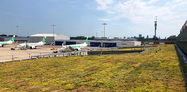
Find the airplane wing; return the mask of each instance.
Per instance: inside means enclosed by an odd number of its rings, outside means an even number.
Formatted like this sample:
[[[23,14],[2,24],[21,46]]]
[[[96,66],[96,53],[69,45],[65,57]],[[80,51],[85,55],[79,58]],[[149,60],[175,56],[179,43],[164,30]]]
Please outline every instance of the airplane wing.
[[[79,51],[82,49],[78,47],[74,48],[70,46],[68,48],[72,51],[77,51],[75,50]]]
[[[68,47],[71,51],[75,51],[75,49],[70,46]]]
[[[82,50],[79,48],[78,48],[77,47],[78,51]]]
[[[28,47],[27,45],[27,48],[34,49],[35,49],[37,45],[34,43],[27,43]]]

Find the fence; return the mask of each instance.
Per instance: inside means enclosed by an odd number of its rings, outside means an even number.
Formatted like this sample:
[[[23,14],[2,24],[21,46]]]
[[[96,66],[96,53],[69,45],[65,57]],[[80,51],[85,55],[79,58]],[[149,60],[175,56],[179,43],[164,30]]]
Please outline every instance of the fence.
[[[63,57],[78,56],[83,56],[88,55],[87,52],[88,51],[74,51],[76,52],[72,52],[60,53],[53,53],[39,52],[38,54],[34,53],[33,55],[33,53],[25,54],[11,55],[7,55],[3,57],[4,56],[1,57],[0,62],[1,63],[7,62],[18,61],[26,60],[33,59],[45,58],[56,57]]]
[[[31,56],[31,59],[46,58],[55,57],[63,57],[76,56],[83,56],[88,55],[87,52],[88,51],[75,51],[73,52],[59,53],[55,53],[44,55]]]

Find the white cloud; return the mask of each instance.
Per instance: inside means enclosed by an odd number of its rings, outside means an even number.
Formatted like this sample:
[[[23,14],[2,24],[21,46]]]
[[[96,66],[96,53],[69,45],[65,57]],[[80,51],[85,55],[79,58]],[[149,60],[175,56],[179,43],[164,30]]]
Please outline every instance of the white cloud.
[[[150,4],[157,2],[159,0],[151,0],[147,3]]]
[[[110,21],[112,19],[104,18],[99,18],[99,20],[104,21]]]
[[[112,23],[112,25],[121,25],[123,24],[117,23]]]
[[[181,0],[176,0],[172,1],[176,3],[177,2],[183,1]]]
[[[179,18],[180,18],[179,10],[181,13],[181,11],[186,12],[183,10],[186,10],[187,8],[185,5],[187,4],[187,1],[175,0],[172,1],[168,3],[169,2],[165,2],[165,5],[161,6],[151,5],[149,4],[152,4],[156,2],[158,2],[158,0],[151,0],[147,2],[140,0],[129,0],[125,2],[118,1],[120,2],[116,3],[111,3],[114,1],[110,0],[96,0],[100,6],[97,7],[98,10],[103,10],[107,12],[109,14],[113,14],[113,17],[107,18],[105,18],[109,21],[110,20],[118,20],[122,18],[126,18],[130,20],[134,23],[144,23],[151,22],[153,21],[155,16],[157,16],[161,19],[159,20],[166,21],[173,20]],[[176,8],[180,8],[180,6],[184,6],[182,7],[184,8],[176,10],[178,9]],[[106,8],[110,6],[112,8]],[[110,4],[109,6],[107,5]]]
[[[97,10],[105,10],[109,7],[107,5],[114,3],[113,2],[113,0],[96,0],[96,1],[100,6],[97,7]]]
[[[109,14],[115,14],[115,12],[109,10],[105,11]]]
[[[123,18],[127,18],[131,20],[131,21],[136,23],[139,22],[146,22],[150,19],[152,19],[149,17],[152,17],[156,15],[155,11],[154,11],[156,7],[152,6],[146,6],[146,2],[143,2],[139,0],[130,0],[126,2],[121,3],[123,2],[120,2],[114,6],[114,8],[117,12],[117,14],[118,15],[114,16],[115,21],[116,20]]]
[[[157,0],[150,0],[146,2],[147,1],[141,0],[119,0],[118,2],[116,1],[112,3],[108,4],[103,4],[106,5],[104,9],[99,9],[104,11],[108,14],[107,17],[101,18],[98,19],[102,21],[106,21],[119,20],[125,18],[129,20],[134,24],[138,24],[136,26],[132,25],[133,28],[137,28],[138,29],[134,29],[129,28],[126,30],[130,30],[136,32],[140,32],[147,31],[143,33],[146,35],[149,34],[154,34],[152,33],[154,32],[149,30],[154,30],[154,24],[155,16],[159,17],[158,18],[158,23],[157,34],[163,37],[165,37],[169,36],[171,33],[172,35],[174,34],[178,35],[179,31],[184,23],[187,17],[186,18],[187,12],[187,1],[181,0],[169,0],[165,1]],[[143,25],[147,25],[144,27],[141,28],[141,29],[138,27]],[[96,8],[99,10],[98,8],[102,4],[98,4],[100,5]],[[112,22],[117,22],[115,21],[114,21]],[[164,31],[164,35],[163,33]]]

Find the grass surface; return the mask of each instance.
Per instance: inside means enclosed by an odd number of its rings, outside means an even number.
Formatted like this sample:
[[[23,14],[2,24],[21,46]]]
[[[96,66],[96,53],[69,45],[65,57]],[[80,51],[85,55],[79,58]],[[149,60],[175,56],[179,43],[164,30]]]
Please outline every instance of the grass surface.
[[[130,51],[141,50],[145,50],[143,49],[147,50],[147,48],[142,48],[144,47],[140,48],[129,48],[117,49],[104,49],[101,51]],[[102,50],[98,50],[96,51],[100,51]]]
[[[173,91],[182,92],[186,91],[185,84],[179,64],[179,59],[176,52],[174,45],[163,45],[159,47],[152,48],[150,52],[146,53],[138,54],[111,55],[95,56],[73,57],[68,57],[54,58],[44,59],[32,60],[17,62],[13,62],[2,64],[0,64],[0,91],[30,91],[34,92],[39,91],[91,91],[112,91],[110,92],[117,91]]]
[[[134,50],[144,50],[144,48],[106,49],[106,50],[102,50],[102,51],[134,51]],[[97,51],[101,51],[101,50],[97,50]]]

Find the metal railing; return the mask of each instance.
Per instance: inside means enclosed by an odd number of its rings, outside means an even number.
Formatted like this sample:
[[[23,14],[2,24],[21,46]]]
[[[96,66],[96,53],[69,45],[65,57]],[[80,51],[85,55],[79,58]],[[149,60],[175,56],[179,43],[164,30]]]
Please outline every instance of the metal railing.
[[[29,53],[28,55],[24,54],[15,55],[15,54],[11,55],[7,55],[6,57],[1,56],[4,57],[0,59],[0,63],[10,62],[17,61],[27,60],[34,59],[44,58],[59,57],[63,57],[78,56],[83,56],[88,55],[87,51],[73,51],[75,52],[71,52],[59,53],[51,53],[39,52],[38,54],[34,53],[36,54]]]
[[[59,53],[55,53],[44,55],[31,56],[31,59],[46,58],[57,57],[64,57],[77,56],[83,56],[88,55],[87,52],[88,51],[75,51],[73,52]]]

